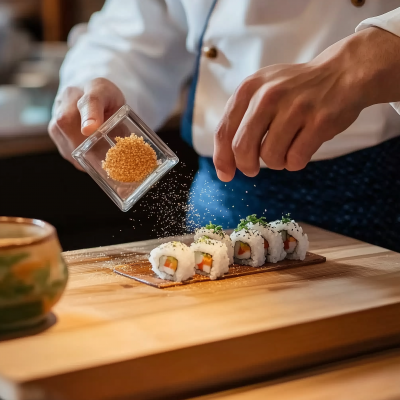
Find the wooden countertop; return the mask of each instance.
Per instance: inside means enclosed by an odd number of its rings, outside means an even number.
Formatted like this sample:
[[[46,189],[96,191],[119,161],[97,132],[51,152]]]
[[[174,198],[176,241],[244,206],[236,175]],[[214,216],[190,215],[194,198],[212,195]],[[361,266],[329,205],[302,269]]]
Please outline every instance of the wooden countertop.
[[[300,374],[287,376],[287,377],[258,384],[239,388],[207,396],[198,397],[192,400],[264,400],[268,399],[291,400],[336,400],[340,399],[363,400],[391,400],[400,399],[400,348],[386,352],[362,357],[355,360],[342,362],[325,367],[316,369]]]
[[[152,399],[216,391],[223,387],[244,384],[252,379],[274,375],[400,344],[400,255],[387,250],[305,225],[311,241],[311,251],[326,256],[328,261],[324,264],[275,271],[226,280],[160,290],[115,274],[112,268],[158,245],[158,240],[65,253],[71,275],[66,293],[55,309],[56,323],[39,334],[0,342],[0,399],[57,399],[92,400],[128,397]]]

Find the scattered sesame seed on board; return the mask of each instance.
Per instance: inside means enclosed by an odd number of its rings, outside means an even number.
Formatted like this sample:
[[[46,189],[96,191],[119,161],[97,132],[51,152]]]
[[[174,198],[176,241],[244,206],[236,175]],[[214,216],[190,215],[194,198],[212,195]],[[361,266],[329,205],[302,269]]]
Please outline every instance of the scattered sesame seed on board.
[[[102,168],[106,171],[109,177],[120,182],[140,182],[153,171],[157,168],[157,157],[153,148],[140,137],[132,133],[131,136],[123,138],[119,137],[116,138],[116,145],[108,150],[106,157],[102,164]]]

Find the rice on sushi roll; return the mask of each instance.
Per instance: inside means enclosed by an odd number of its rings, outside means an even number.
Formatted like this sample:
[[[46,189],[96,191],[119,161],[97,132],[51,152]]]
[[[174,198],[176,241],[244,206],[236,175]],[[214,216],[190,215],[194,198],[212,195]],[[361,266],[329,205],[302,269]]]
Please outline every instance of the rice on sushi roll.
[[[262,266],[265,262],[264,243],[264,239],[262,235],[256,230],[243,228],[245,229],[236,230],[231,234],[231,238],[234,246],[234,259],[235,263],[243,265],[248,265],[253,267],[257,267]]]
[[[303,233],[303,229],[295,221],[290,219],[290,214],[288,214],[280,220],[275,221],[270,224],[272,228],[277,230],[281,233],[282,239],[284,245],[284,249],[287,254],[285,258],[295,260],[304,260],[309,247],[309,243],[307,234]]]
[[[221,242],[226,245],[229,259],[229,264],[234,264],[234,250],[232,242],[230,236],[223,231],[222,226],[216,225],[211,223],[202,228],[196,230],[194,237],[195,241],[204,236],[208,237],[210,239],[216,240]]]
[[[194,252],[195,266],[196,273],[210,277],[211,281],[223,276],[224,274],[229,272],[229,260],[227,246],[220,241],[214,240],[207,237],[203,236],[190,245],[190,249]]]
[[[264,240],[264,253],[267,262],[274,263],[282,260],[286,257],[286,253],[284,249],[284,246],[281,235],[277,229],[273,228],[266,222],[266,218],[264,217],[257,218],[256,214],[253,214],[246,217],[246,219],[242,219],[237,229],[243,228],[252,229],[258,231],[262,236]]]
[[[152,269],[160,278],[177,282],[181,282],[193,277],[195,273],[194,264],[194,255],[192,250],[187,246],[180,242],[175,241],[162,244],[151,251],[150,254],[149,260],[152,266]]]

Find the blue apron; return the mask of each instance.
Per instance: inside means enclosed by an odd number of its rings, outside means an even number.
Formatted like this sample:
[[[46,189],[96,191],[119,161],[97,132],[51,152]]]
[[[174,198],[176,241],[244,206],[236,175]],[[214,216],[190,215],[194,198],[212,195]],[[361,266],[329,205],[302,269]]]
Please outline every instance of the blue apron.
[[[250,178],[237,171],[234,179],[228,183],[221,182],[217,177],[211,158],[200,158],[199,169],[192,185],[189,199],[190,207],[187,218],[187,225],[192,228],[212,221],[226,228],[235,228],[240,219],[250,214],[265,215],[269,221],[281,218],[282,214],[289,212],[294,219],[305,222],[342,234],[400,252],[400,240],[397,236],[400,225],[400,138],[395,138],[379,145],[330,160],[309,163],[304,170],[293,172],[264,169],[254,178]]]

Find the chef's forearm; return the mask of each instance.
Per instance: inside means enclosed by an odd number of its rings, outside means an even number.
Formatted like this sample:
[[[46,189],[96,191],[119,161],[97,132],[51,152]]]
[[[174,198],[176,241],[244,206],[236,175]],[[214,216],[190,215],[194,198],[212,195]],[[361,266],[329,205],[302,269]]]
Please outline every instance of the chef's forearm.
[[[349,43],[349,49],[352,53],[353,62],[351,68],[355,69],[354,73],[359,77],[367,107],[374,104],[396,102],[400,101],[400,38],[388,31],[375,27],[371,27],[359,32],[357,32]]]
[[[326,68],[337,71],[344,85],[357,101],[357,106],[365,108],[374,104],[400,102],[400,37],[378,27],[369,27],[336,43],[327,49],[312,61],[309,65],[315,65],[319,68]]]
[[[384,14],[369,18],[361,22],[356,28],[356,32],[360,32],[371,27],[381,28],[381,29],[391,33],[395,36],[400,37],[400,7]],[[390,103],[397,112],[400,115],[400,101]],[[393,85],[392,89],[397,89],[398,85],[398,80],[389,83]],[[391,79],[391,76],[385,77],[383,73],[383,79],[386,79],[385,83],[388,83],[388,79]],[[395,78],[397,78],[396,67],[398,66],[394,66],[394,72]],[[393,43],[395,38],[391,37],[390,41]],[[377,92],[378,96],[382,90],[378,90]],[[385,43],[383,49],[387,47]],[[396,47],[395,51],[398,51],[396,45],[394,46]],[[379,78],[374,81],[379,82]],[[391,36],[382,36],[388,38]],[[391,93],[390,89],[387,93]],[[383,91],[384,86],[381,88]],[[386,70],[384,68],[383,72]]]

